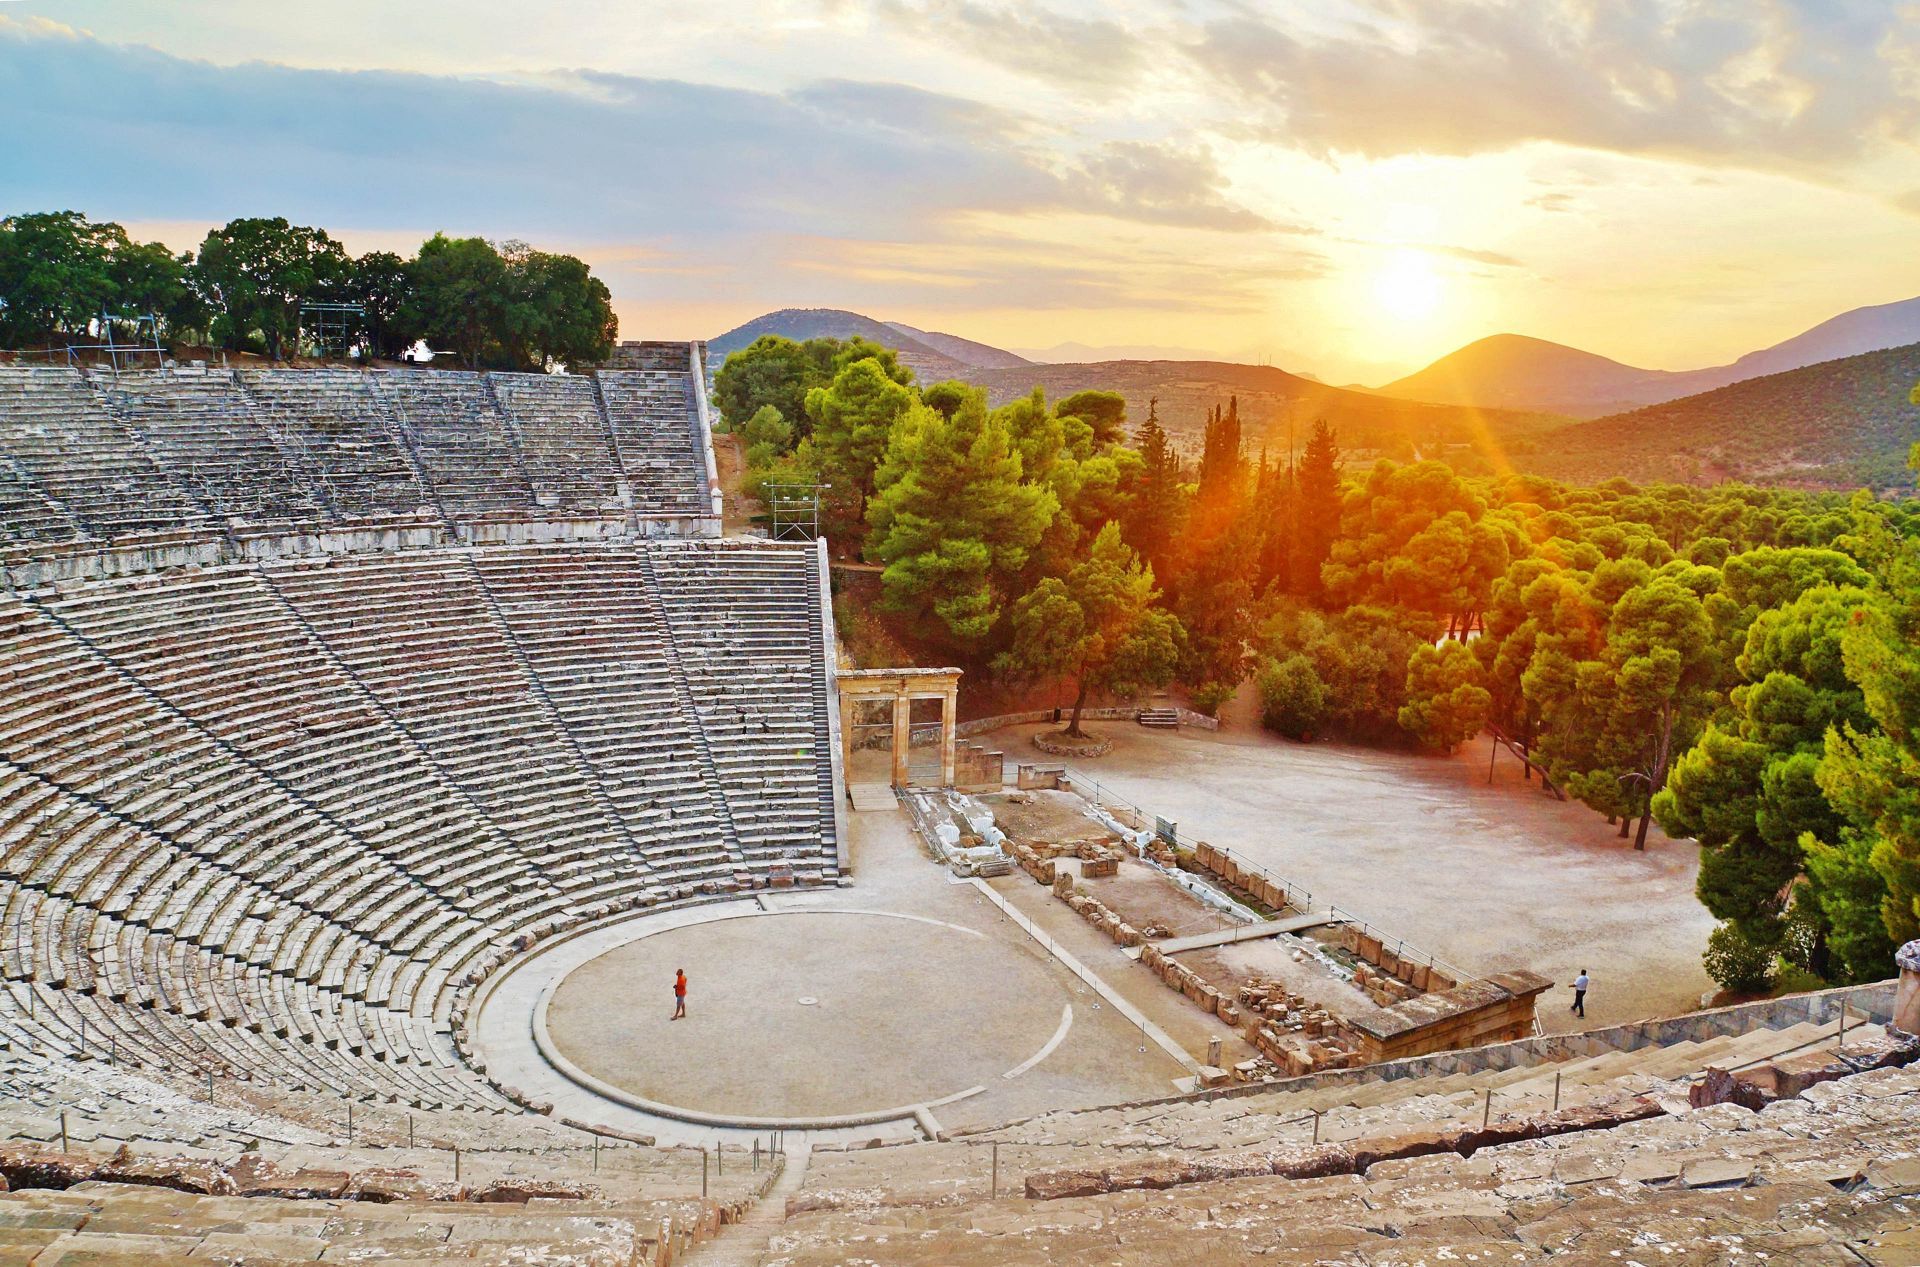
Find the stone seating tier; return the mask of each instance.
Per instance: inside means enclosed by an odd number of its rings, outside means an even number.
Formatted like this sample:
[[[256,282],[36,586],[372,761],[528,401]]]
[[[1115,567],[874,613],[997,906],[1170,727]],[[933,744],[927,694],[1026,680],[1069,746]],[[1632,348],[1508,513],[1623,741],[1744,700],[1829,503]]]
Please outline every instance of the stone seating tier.
[[[278,525],[357,525],[384,520],[451,525],[544,515],[681,517],[705,514],[706,465],[692,380],[685,371],[609,371],[605,377],[428,371],[220,369],[113,372],[0,365],[0,545],[59,546],[177,530],[222,530],[238,539],[270,534]]]
[[[457,1060],[449,1035],[476,980],[530,939],[591,919],[702,892],[761,885],[797,870],[831,877],[834,843],[816,551],[806,547],[687,542],[434,550],[227,565],[0,595],[0,1041],[22,1049],[292,1087],[332,1088],[399,1103],[505,1109],[508,1103]]]

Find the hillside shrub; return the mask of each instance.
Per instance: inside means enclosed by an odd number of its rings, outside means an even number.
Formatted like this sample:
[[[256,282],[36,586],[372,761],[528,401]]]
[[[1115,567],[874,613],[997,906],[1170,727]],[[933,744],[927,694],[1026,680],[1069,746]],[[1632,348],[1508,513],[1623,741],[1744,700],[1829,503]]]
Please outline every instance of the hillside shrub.
[[[1327,694],[1325,685],[1311,662],[1302,654],[1296,653],[1283,659],[1268,661],[1255,680],[1260,703],[1262,724],[1268,729],[1287,737],[1302,740],[1310,739],[1327,717]]]
[[[1765,991],[1771,983],[1775,969],[1775,954],[1771,948],[1759,946],[1750,940],[1731,922],[1719,924],[1709,936],[1703,962],[1709,976],[1728,991],[1744,994]]]

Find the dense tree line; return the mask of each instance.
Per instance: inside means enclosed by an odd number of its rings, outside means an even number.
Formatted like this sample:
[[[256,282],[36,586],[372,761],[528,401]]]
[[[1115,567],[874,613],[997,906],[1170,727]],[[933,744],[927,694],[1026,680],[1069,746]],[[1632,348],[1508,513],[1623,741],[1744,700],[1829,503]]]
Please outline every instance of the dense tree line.
[[[1070,687],[1077,715],[1090,692],[1125,696],[1178,680],[1197,707],[1214,709],[1251,678],[1263,725],[1290,737],[1334,736],[1445,752],[1491,728],[1558,794],[1582,801],[1643,847],[1652,822],[1703,847],[1699,897],[1722,923],[1706,953],[1710,971],[1729,988],[1759,989],[1773,979],[1851,981],[1887,975],[1895,940],[1920,934],[1920,523],[1911,503],[1731,485],[1640,487],[1619,478],[1588,488],[1520,475],[1466,477],[1440,462],[1378,460],[1349,471],[1335,432],[1319,424],[1297,456],[1249,453],[1234,400],[1211,411],[1199,460],[1187,463],[1170,445],[1155,408],[1131,433],[1118,397],[1091,391],[1050,404],[1037,393],[994,410],[966,384],[916,385],[891,352],[870,344],[766,338],[728,359],[716,382],[723,418],[746,435],[752,477],[827,485],[828,527],[839,543],[882,565],[886,607],[974,671]]]
[[[604,361],[618,331],[608,288],[576,257],[538,251],[522,243],[434,235],[409,260],[388,251],[353,257],[324,230],[273,218],[238,218],[208,233],[196,251],[175,255],[158,243],[134,243],[121,226],[67,211],[0,218],[0,345],[18,348],[61,346],[99,336],[101,314],[156,316],[160,337],[170,343],[202,343],[281,359],[300,352],[302,304],[357,303],[363,310],[344,333],[365,355],[394,358],[419,341],[454,353],[469,367],[536,369]]]

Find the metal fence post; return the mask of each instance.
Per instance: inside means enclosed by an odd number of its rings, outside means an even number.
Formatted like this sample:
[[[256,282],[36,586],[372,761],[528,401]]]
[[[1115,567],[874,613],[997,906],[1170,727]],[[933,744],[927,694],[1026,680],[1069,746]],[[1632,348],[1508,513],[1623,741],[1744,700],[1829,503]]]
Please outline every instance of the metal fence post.
[[[1554,1092],[1553,1109],[1557,1112],[1560,1106],[1561,1098],[1561,1087],[1563,1071],[1556,1068],[1554,1087]]]
[[[600,1139],[597,1134],[593,1136],[592,1145],[592,1168],[594,1173],[597,1173],[598,1169],[600,1146]]]
[[[1487,1087],[1484,1091],[1483,1116],[1483,1129],[1487,1126],[1490,1121],[1492,1091],[1492,1087]]]
[[[408,1145],[409,1149],[415,1148],[415,1127],[413,1114],[409,1113],[407,1117]]]
[[[60,1113],[59,1118],[61,1145],[61,1149],[63,1153],[70,1151],[68,1132],[67,1112],[63,1109]]]
[[[702,1198],[708,1197],[709,1187],[709,1154],[703,1146],[701,1150],[702,1162]]]
[[[991,1146],[992,1168],[991,1195],[996,1199],[998,1194],[998,1175],[999,1171],[998,1152],[998,1141],[992,1141]]]
[[[1320,1135],[1321,1119],[1324,1111],[1316,1108],[1313,1112],[1313,1122],[1312,1143],[1318,1145]]]

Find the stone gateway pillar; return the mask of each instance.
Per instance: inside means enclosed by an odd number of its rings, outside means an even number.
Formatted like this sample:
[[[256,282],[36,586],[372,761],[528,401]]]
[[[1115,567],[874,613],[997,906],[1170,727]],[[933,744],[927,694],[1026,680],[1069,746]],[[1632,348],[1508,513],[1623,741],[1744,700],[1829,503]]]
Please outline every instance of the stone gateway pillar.
[[[1900,971],[1892,1018],[1893,1027],[1911,1035],[1920,1035],[1920,938],[1905,944],[1896,954],[1896,965]]]
[[[921,781],[936,777],[939,786],[952,787],[956,779],[958,682],[962,672],[959,668],[843,669],[836,676],[843,751],[841,755],[849,796],[854,796],[853,768],[857,743],[870,742],[876,726],[856,727],[854,710],[861,701],[871,701],[882,707],[890,705],[891,752],[887,765],[891,787],[903,788],[913,784],[912,756],[915,724],[913,707],[916,701],[936,701],[942,708],[937,741],[937,776],[928,775],[928,763],[923,763]],[[932,722],[923,717],[923,733]]]

